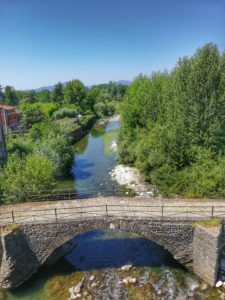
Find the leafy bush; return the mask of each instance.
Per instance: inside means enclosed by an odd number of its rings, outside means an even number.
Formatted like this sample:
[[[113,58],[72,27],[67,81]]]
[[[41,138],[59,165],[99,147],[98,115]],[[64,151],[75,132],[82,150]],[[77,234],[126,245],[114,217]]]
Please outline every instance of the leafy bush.
[[[11,140],[7,145],[7,150],[8,154],[16,153],[21,157],[28,154],[32,152],[32,146],[28,141],[24,141],[16,139],[17,140]]]
[[[110,116],[114,115],[115,111],[115,104],[111,102],[99,102],[94,105],[94,111],[97,116],[101,118]]]
[[[64,107],[54,112],[52,118],[55,120],[62,119],[66,117],[72,118],[76,116],[78,112],[76,108],[70,108]]]
[[[29,129],[31,128],[33,124],[38,123],[42,121],[46,118],[45,114],[43,110],[43,106],[39,103],[34,103],[30,104],[24,104],[21,106],[22,114],[20,125],[22,128]]]
[[[46,104],[42,104],[43,111],[44,113],[47,117],[51,117],[56,110],[58,109],[58,107],[56,103],[44,103]]]
[[[34,154],[30,154],[22,158],[16,153],[9,156],[3,172],[1,172],[1,184],[4,195],[8,198],[8,200],[12,199],[18,201],[28,201],[31,194],[40,194],[42,190],[50,190],[54,183],[54,176],[55,174],[54,167],[51,161],[44,157]]]
[[[88,129],[93,125],[93,124],[95,120],[95,116],[93,115],[85,115],[83,116],[79,119],[80,126],[81,125],[83,128]]]
[[[52,131],[43,141],[37,145],[37,149],[36,150],[40,155],[45,157],[52,162],[53,166],[54,166],[55,172],[57,178],[62,178],[67,176],[70,172],[72,163],[73,163],[74,156],[72,148],[69,144],[68,140],[63,135],[57,134],[56,136]]]

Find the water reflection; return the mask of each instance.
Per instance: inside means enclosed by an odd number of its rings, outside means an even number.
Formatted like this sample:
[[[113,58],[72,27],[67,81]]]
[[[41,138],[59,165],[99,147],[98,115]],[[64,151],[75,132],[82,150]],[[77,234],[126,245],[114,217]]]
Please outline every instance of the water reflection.
[[[105,126],[95,124],[90,133],[74,144],[75,154],[74,164],[72,168],[72,173],[74,177],[76,184],[76,192],[79,197],[95,196],[99,194],[112,194],[116,190],[117,192],[120,188],[117,183],[116,183],[111,179],[110,172],[115,165],[117,159],[116,154],[110,157],[105,155],[104,151],[104,147],[103,138],[104,134],[110,131],[119,127],[119,122],[114,122],[116,123],[111,123]]]
[[[74,144],[74,148],[75,154],[80,154],[84,153],[84,152],[88,146],[88,135],[85,135],[84,137],[80,139],[77,143]]]
[[[106,127],[105,125],[101,125],[97,123],[92,127],[90,134],[91,132],[92,137],[98,137],[102,135],[106,132]]]
[[[66,256],[66,260],[75,267],[83,271],[87,271],[105,268],[117,268],[127,264],[131,264],[136,267],[153,266],[160,266],[165,265],[174,267],[179,265],[168,252],[158,245],[145,238],[133,234],[116,231],[93,231],[75,237],[73,240],[77,246],[70,254]]]
[[[88,161],[88,159],[79,159],[78,163],[75,162],[75,163],[72,170],[73,170],[74,175],[75,173],[76,180],[84,180],[91,176],[92,176],[92,172],[90,171],[93,166],[94,166],[93,162]]]

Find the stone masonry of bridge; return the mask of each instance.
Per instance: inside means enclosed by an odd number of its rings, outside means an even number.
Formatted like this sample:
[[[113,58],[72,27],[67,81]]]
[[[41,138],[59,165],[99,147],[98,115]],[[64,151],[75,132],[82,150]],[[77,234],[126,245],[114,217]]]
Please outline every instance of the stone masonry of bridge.
[[[81,219],[71,218],[67,220],[56,220],[52,219],[32,223],[31,221],[18,223],[13,227],[7,226],[1,230],[0,253],[0,286],[4,288],[13,288],[20,285],[32,276],[39,268],[53,259],[63,255],[71,249],[71,239],[75,236],[92,230],[105,229],[118,230],[135,233],[147,238],[161,246],[170,252],[176,260],[189,270],[194,272],[209,284],[214,285],[217,279],[219,256],[221,248],[225,246],[225,239],[223,225],[213,228],[205,228],[200,225],[193,226],[193,219],[176,217],[165,218],[155,215],[154,217],[134,216],[129,215],[124,217],[120,216],[107,215],[97,215]]]

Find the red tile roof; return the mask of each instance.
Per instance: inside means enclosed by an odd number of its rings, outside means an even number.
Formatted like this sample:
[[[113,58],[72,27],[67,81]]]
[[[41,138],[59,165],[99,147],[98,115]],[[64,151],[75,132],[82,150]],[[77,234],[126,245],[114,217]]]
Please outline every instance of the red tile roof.
[[[4,105],[0,105],[0,108],[7,110],[12,110],[10,109],[18,110],[17,107]]]

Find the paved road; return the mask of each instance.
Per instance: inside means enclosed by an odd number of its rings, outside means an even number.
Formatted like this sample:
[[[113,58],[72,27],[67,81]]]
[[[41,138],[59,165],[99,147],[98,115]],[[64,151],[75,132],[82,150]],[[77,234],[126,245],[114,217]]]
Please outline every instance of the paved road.
[[[76,219],[79,220],[87,218],[113,216],[123,217],[148,218],[176,218],[205,219],[213,217],[216,218],[225,218],[225,200],[203,200],[167,199],[131,198],[126,197],[96,197],[98,198],[93,198],[78,200],[71,200],[44,202],[37,202],[0,206],[0,225],[10,224],[11,222],[20,223],[49,222],[62,221],[71,219],[72,220]]]

